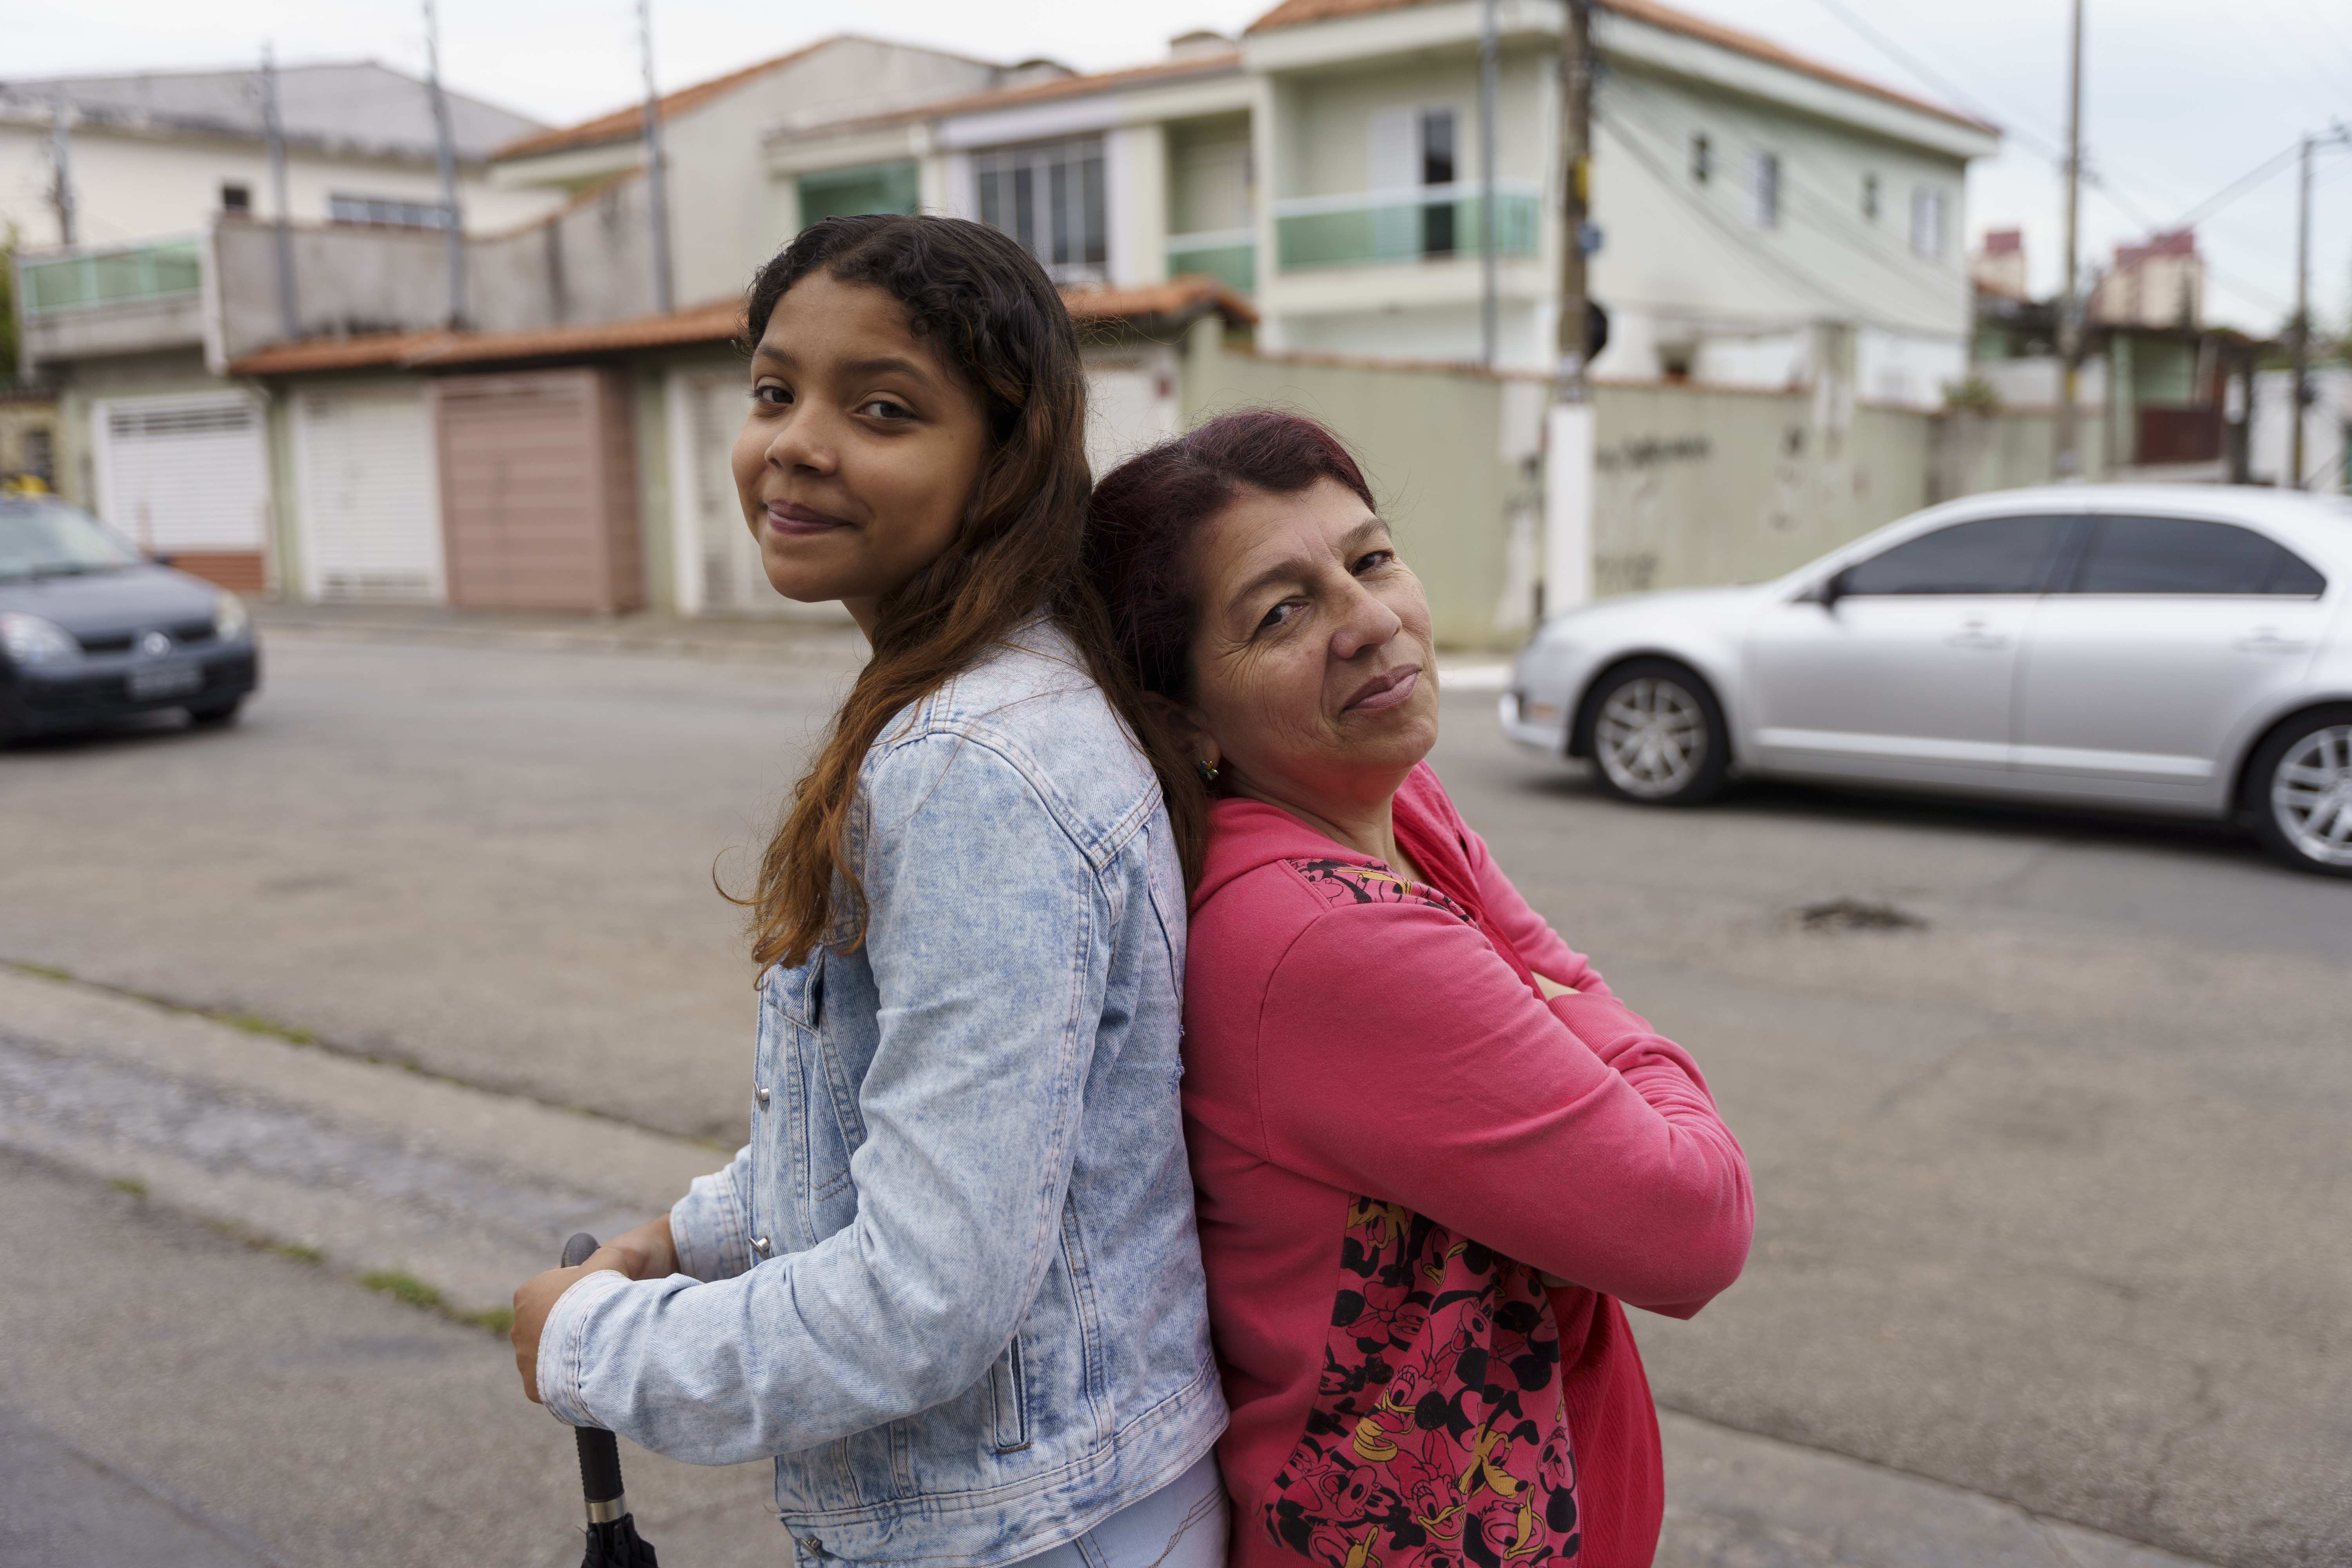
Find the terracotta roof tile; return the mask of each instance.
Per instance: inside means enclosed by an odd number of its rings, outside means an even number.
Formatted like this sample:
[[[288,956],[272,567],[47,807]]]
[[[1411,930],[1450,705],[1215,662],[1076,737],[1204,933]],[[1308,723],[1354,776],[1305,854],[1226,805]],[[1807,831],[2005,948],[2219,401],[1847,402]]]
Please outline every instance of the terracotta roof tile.
[[[286,374],[365,368],[434,370],[471,363],[572,357],[725,342],[741,331],[741,302],[731,299],[673,313],[611,322],[492,333],[439,330],[299,341],[268,347],[230,363],[230,373],[238,375]]]
[[[492,333],[438,330],[304,340],[275,345],[231,362],[229,372],[239,376],[300,374],[365,369],[441,371],[471,364],[578,358],[729,342],[743,331],[742,302],[730,298],[677,312],[611,322]],[[1067,289],[1064,295],[1074,321],[1086,324],[1110,321],[1185,321],[1214,310],[1237,324],[1254,322],[1257,316],[1249,304],[1223,283],[1206,276],[1188,276],[1160,284],[1124,289]]]
[[[644,107],[641,102],[574,125],[523,137],[497,149],[492,158],[503,160],[635,140],[644,135]],[[658,100],[661,116],[665,121],[726,94],[771,71],[794,62],[840,40],[838,35],[667,95]]]
[[[1978,131],[1998,132],[1995,126],[1921,98],[1907,94],[1796,53],[1763,37],[1727,26],[1649,0],[1593,0],[1599,7],[1625,17],[1698,39]],[[1284,0],[1248,26],[1250,34],[1439,2],[1435,0]]]

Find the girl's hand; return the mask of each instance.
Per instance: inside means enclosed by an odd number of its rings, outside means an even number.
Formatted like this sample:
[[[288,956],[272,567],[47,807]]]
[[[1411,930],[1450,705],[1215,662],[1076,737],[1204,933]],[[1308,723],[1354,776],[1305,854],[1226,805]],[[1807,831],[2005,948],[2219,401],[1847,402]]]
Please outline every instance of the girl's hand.
[[[612,1270],[632,1279],[665,1278],[677,1270],[677,1257],[667,1214],[600,1247],[580,1266],[548,1270],[525,1282],[514,1294],[510,1339],[526,1397],[537,1404],[541,1401],[535,1376],[539,1345],[547,1318],[558,1300],[573,1284],[592,1272]]]
[[[1538,973],[1535,977],[1544,1000],[1548,1001],[1560,995],[1579,994],[1576,988],[1556,981],[1548,976]]]

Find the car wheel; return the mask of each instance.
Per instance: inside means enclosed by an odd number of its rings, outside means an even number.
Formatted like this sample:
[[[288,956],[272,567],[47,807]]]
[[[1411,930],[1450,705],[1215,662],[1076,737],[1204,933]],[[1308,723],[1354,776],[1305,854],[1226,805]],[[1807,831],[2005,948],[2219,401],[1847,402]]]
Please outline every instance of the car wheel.
[[[200,727],[215,727],[229,725],[235,721],[240,710],[243,699],[239,697],[224,702],[189,707],[186,710],[192,724]]]
[[[1728,733],[1721,710],[1706,683],[1688,668],[1664,658],[1633,660],[1604,675],[1583,707],[1583,751],[1592,759],[1601,788],[1620,799],[1648,805],[1684,805],[1701,804],[1720,793],[1728,776]]]
[[[2331,875],[2352,877],[2352,706],[2334,706],[2299,715],[2280,727],[2259,747],[2248,773],[2247,797],[2258,836],[2273,854],[2291,866]]]

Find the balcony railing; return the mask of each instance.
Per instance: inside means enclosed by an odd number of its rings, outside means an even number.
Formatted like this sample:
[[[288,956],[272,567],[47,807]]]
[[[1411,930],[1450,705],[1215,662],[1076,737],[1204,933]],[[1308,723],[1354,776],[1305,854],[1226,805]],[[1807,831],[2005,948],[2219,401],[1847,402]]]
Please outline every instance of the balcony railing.
[[[1168,239],[1168,269],[1170,274],[1203,273],[1216,278],[1244,295],[1254,293],[1256,287],[1256,258],[1255,230],[1249,228],[1172,236]]]
[[[21,259],[18,265],[26,317],[196,294],[201,287],[200,242],[193,237],[110,249]]]
[[[1477,184],[1459,183],[1399,190],[1287,199],[1275,204],[1278,264],[1284,270],[1410,262],[1476,257],[1480,253],[1482,197]],[[1529,258],[1537,254],[1541,191],[1532,181],[1496,182],[1496,243],[1499,255]]]

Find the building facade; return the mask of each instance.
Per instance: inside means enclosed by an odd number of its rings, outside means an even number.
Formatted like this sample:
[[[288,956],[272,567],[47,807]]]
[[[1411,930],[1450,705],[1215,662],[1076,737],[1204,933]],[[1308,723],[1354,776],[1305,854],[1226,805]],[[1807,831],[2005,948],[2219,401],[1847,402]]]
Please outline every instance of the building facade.
[[[825,125],[779,125],[766,139],[776,228],[851,205],[965,215],[1013,232],[1062,276],[1124,286],[1203,271],[1252,296],[1265,348],[1396,360],[1482,360],[1492,230],[1496,365],[1537,370],[1551,361],[1559,257],[1557,62],[1561,8],[1549,0],[1500,0],[1493,170],[1486,167],[1477,0],[1286,0],[1234,41],[1197,33],[1177,40],[1167,60],[1128,70],[1034,83]],[[1645,0],[1599,0],[1591,206],[1599,239],[1589,286],[1612,316],[1599,375],[1776,388],[1810,382],[1832,352],[1862,396],[1932,408],[1966,370],[1971,289],[1960,245],[1966,163],[1998,146],[1990,127]]]

